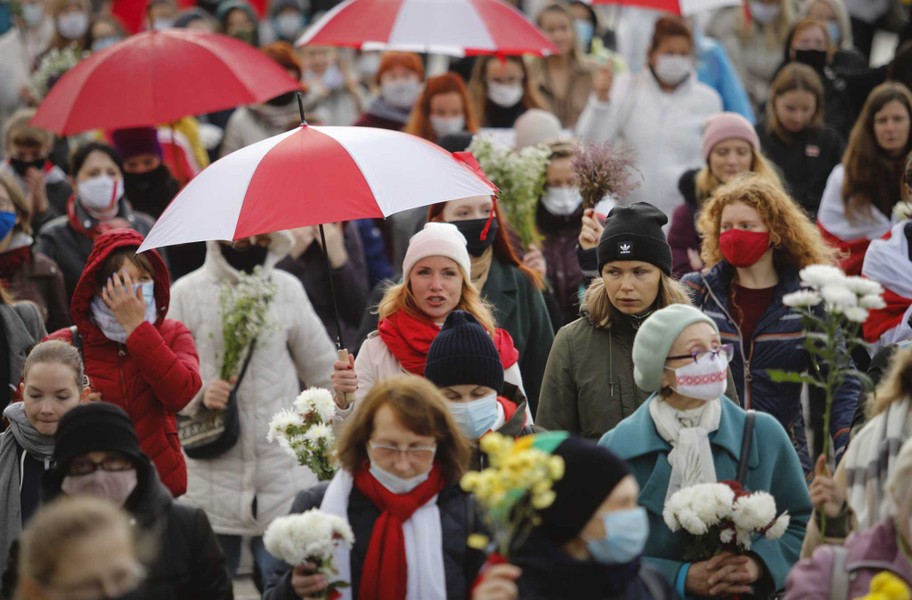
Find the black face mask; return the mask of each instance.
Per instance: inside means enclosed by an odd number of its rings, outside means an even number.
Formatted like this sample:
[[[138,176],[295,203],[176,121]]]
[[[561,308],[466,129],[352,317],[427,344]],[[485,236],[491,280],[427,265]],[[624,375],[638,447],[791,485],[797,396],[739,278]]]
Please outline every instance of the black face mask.
[[[124,192],[131,201],[136,194],[146,194],[158,187],[165,187],[169,179],[170,173],[166,166],[162,164],[155,169],[144,173],[123,173],[124,183]]]
[[[39,170],[39,171],[43,169],[47,159],[45,157],[30,161],[14,158],[9,158],[10,165],[13,169],[20,177],[24,178],[31,167]]]
[[[795,50],[795,61],[806,65],[818,72],[822,72],[826,66],[827,60],[827,52],[822,50]]]
[[[467,240],[467,249],[470,255],[480,257],[494,242],[498,229],[498,221],[496,217],[491,220],[491,224],[485,240],[481,240],[481,234],[488,222],[488,218],[457,221],[452,221],[451,224],[457,227],[457,228]]]
[[[292,91],[273,98],[267,101],[266,104],[273,106],[285,106],[294,101],[297,92]]]
[[[248,274],[252,273],[255,267],[260,266],[264,263],[269,251],[269,248],[254,244],[246,248],[237,248],[226,245],[220,245],[221,252],[228,264],[237,270]]]

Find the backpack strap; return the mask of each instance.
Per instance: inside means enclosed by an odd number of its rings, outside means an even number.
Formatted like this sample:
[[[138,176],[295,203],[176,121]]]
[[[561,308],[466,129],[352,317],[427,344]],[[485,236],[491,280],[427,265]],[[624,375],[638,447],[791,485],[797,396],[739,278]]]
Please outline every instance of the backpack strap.
[[[742,437],[742,441],[737,472],[737,481],[744,485],[747,473],[749,457],[751,451],[753,434],[756,416],[755,410],[747,410]]]
[[[848,549],[843,546],[829,546],[832,550],[834,559],[830,575],[830,585],[828,598],[831,600],[848,600],[849,592],[850,573],[846,568]]]

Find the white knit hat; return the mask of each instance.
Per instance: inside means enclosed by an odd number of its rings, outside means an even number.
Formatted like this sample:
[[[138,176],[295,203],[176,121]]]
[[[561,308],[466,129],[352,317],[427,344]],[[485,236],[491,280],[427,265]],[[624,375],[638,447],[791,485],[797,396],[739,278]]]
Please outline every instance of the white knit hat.
[[[404,280],[408,280],[409,274],[415,263],[427,257],[434,256],[441,256],[452,259],[461,267],[463,278],[469,279],[471,274],[471,264],[464,237],[457,227],[449,223],[428,222],[423,229],[411,237],[404,259],[402,274]]]

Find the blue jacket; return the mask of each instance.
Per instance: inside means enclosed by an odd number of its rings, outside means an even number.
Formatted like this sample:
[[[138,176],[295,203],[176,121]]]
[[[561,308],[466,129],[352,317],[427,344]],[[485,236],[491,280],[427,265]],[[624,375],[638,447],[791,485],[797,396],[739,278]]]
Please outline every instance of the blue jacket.
[[[730,294],[734,270],[725,260],[703,273],[690,273],[681,279],[691,293],[693,304],[714,320],[719,328],[723,343],[732,343],[736,348],[730,365],[741,404],[745,409],[754,409],[773,415],[785,429],[797,451],[807,478],[812,478],[812,463],[807,446],[800,397],[802,385],[794,383],[774,383],[767,373],[768,368],[801,371],[810,367],[809,355],[803,345],[804,329],[800,315],[782,303],[782,296],[801,289],[797,272],[791,269],[780,270],[780,281],[773,301],[762,314],[749,341],[742,340],[740,331],[731,315]],[[853,415],[861,391],[859,379],[851,377],[837,390],[832,409],[831,432],[839,458],[848,442]]]
[[[763,564],[765,573],[761,578],[771,582],[777,591],[783,589],[788,572],[798,559],[812,509],[802,470],[786,433],[774,418],[757,412],[744,486],[748,491],[765,491],[775,497],[777,512],[788,511],[791,521],[785,534],[779,540],[754,539],[751,551]],[[647,564],[661,571],[668,581],[681,590],[690,564],[681,561],[689,535],[682,531],[674,533],[667,527],[662,516],[671,470],[667,457],[673,447],[659,436],[649,410],[654,394],[633,414],[603,436],[599,443],[609,448],[629,464],[640,487],[639,504],[648,511],[650,531],[644,554]],[[746,413],[724,396],[720,399],[722,411],[719,429],[709,435],[718,481],[736,480]]]
[[[701,35],[697,35],[697,76],[699,81],[715,89],[721,97],[724,111],[739,113],[752,123],[756,121],[751,103],[743,85],[723,45],[715,39]]]

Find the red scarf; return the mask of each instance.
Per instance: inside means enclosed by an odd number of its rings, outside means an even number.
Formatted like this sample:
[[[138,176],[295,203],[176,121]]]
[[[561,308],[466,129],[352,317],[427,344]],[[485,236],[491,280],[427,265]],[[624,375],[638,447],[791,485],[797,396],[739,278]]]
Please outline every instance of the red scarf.
[[[30,246],[24,246],[0,254],[0,279],[6,284],[21,267],[31,257],[31,250]]]
[[[877,341],[884,333],[900,324],[905,311],[912,305],[912,299],[901,296],[888,289],[884,289],[883,298],[886,303],[885,309],[870,310],[868,319],[864,323],[862,327],[865,341],[872,343]]]
[[[76,200],[75,193],[68,198],[67,207],[67,214],[69,223],[76,232],[94,241],[100,235],[108,231],[118,229],[129,229],[133,227],[130,222],[122,217],[116,216],[104,222],[99,221],[90,215],[90,222],[95,223],[89,228],[85,227],[77,213]]]
[[[381,319],[378,325],[378,332],[387,347],[407,371],[420,376],[424,375],[427,354],[431,344],[441,329],[426,318],[416,317],[403,310],[398,310],[388,317]],[[518,361],[519,354],[509,333],[501,328],[495,329],[494,342],[500,356],[503,367],[507,369]]]
[[[366,466],[355,472],[354,486],[378,507],[382,512],[374,524],[362,571],[358,597],[362,600],[405,600],[407,592],[408,570],[402,524],[410,519],[413,513],[428,502],[443,489],[446,483],[436,461],[427,479],[408,494],[393,494],[377,481]]]

